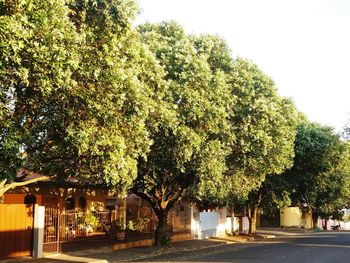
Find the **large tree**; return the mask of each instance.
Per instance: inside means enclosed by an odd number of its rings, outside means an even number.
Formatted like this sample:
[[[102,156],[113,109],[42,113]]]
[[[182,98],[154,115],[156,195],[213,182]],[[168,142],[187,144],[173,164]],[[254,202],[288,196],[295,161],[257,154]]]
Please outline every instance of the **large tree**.
[[[11,186],[11,182],[15,179],[18,169],[22,167],[31,168],[33,162],[26,162],[33,157],[29,153],[30,149],[34,155],[41,153],[40,144],[51,144],[51,139],[44,140],[51,127],[54,133],[56,128],[47,126],[53,123],[55,116],[51,116],[50,111],[51,105],[61,103],[56,91],[62,91],[62,98],[66,88],[72,84],[70,76],[75,64],[75,31],[68,19],[68,10],[63,1],[8,1],[2,0],[0,4],[0,92],[1,96],[0,115],[0,163],[0,175],[1,185],[0,196]]]
[[[82,178],[97,178],[107,183],[124,187],[130,186],[136,174],[138,156],[148,150],[150,142],[145,124],[149,112],[158,107],[151,96],[157,96],[159,68],[152,54],[143,47],[137,33],[131,26],[131,22],[137,11],[137,7],[133,1],[125,0],[115,1],[101,0],[91,1],[79,0],[67,1],[63,0],[43,1],[35,0],[13,1],[1,0],[0,5],[0,118],[1,122],[0,139],[1,185],[14,180],[19,167],[61,179],[72,175]]]
[[[199,52],[193,37],[186,35],[182,28],[173,22],[154,25],[148,24],[139,27],[143,40],[154,53],[165,72],[164,78],[167,85],[162,101],[166,104],[165,111],[161,112],[147,124],[153,142],[147,155],[139,159],[139,167],[137,179],[132,191],[149,202],[157,215],[158,221],[155,236],[156,245],[160,245],[165,241],[167,233],[166,225],[168,213],[173,206],[192,186],[199,183],[204,174],[220,175],[225,165],[225,157],[230,136],[230,129],[228,123],[228,111],[232,101],[226,82],[225,73],[221,70],[214,70],[208,60],[209,51]]]
[[[235,144],[231,147],[230,154],[227,159],[228,167],[227,177],[228,177],[229,192],[228,200],[232,200],[233,203],[247,200],[249,193],[258,189],[268,174],[280,174],[286,169],[292,166],[294,154],[294,143],[296,131],[297,112],[292,102],[288,99],[279,96],[272,80],[266,75],[255,65],[247,61],[238,58],[231,74],[231,93],[238,98],[231,118],[231,122],[236,138]],[[258,196],[256,202],[247,202],[249,220],[250,224],[250,234],[254,233],[256,224],[257,207],[260,197]]]

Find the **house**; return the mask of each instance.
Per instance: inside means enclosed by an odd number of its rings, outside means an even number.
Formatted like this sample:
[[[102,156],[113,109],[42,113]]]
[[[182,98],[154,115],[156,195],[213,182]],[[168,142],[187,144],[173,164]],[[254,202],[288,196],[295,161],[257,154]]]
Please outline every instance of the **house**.
[[[22,206],[24,214],[28,215],[31,219],[24,228],[31,228],[31,233],[27,232],[27,237],[33,236],[34,226],[29,226],[34,220],[33,203],[44,208],[43,243],[43,252],[59,252],[61,242],[68,242],[77,238],[82,238],[99,235],[108,237],[111,228],[115,222],[125,226],[128,239],[152,238],[157,222],[155,214],[149,204],[136,195],[131,194],[124,198],[112,189],[102,184],[92,184],[88,182],[82,184],[72,179],[64,181],[44,181],[13,189],[5,193],[2,206],[6,209],[10,206]],[[204,208],[188,201],[180,201],[169,211],[168,222],[168,228],[172,235],[172,241],[197,238],[199,239],[223,235],[232,230],[232,221],[226,207],[216,207]],[[234,230],[239,232],[243,230],[239,225],[245,217],[241,216],[233,219]],[[19,255],[9,249],[2,257],[14,256]],[[19,175],[22,180],[28,180],[39,174],[28,176]],[[26,255],[30,255],[31,240],[26,249]],[[10,239],[12,233],[7,233]],[[0,231],[2,226],[0,221]],[[18,232],[23,231],[18,228]]]
[[[19,207],[18,210],[23,208],[19,205],[27,205],[24,209],[28,209],[35,204],[45,208],[44,221],[44,236],[43,240],[45,252],[56,252],[60,250],[59,243],[93,235],[97,235],[104,236],[108,227],[110,226],[112,222],[125,220],[125,199],[112,189],[100,183],[93,183],[86,182],[82,184],[73,179],[69,179],[65,181],[43,181],[12,189],[5,193],[2,200],[3,211],[10,211],[11,205]],[[4,220],[0,223],[0,229],[7,233],[4,239],[11,238],[15,234],[4,229],[9,229],[8,225],[13,219],[9,219],[10,215],[6,215]],[[23,181],[29,180],[42,175],[36,174],[24,175],[20,173],[16,176]],[[9,248],[3,257],[19,255],[14,248]],[[34,210],[30,209],[31,218],[31,222],[34,222]],[[15,232],[23,232],[23,226],[19,226]],[[25,228],[33,229],[29,222]],[[26,222],[30,220],[30,218],[26,218]],[[26,251],[31,251],[27,247]]]

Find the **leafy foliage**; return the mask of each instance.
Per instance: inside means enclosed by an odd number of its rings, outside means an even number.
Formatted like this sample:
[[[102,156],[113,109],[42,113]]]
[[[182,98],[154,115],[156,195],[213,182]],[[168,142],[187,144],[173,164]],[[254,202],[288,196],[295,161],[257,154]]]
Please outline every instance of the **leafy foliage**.
[[[57,0],[49,1],[28,0],[12,2],[3,0],[1,4],[0,37],[0,49],[1,129],[0,133],[1,177],[10,179],[15,176],[18,167],[22,167],[51,176],[56,175],[61,179],[70,176],[101,180],[107,183],[126,188],[131,185],[136,175],[138,157],[147,151],[151,142],[145,124],[149,112],[154,110],[156,106],[152,98],[154,91],[160,84],[157,80],[160,69],[151,53],[141,44],[138,34],[131,26],[130,22],[138,9],[133,1],[86,1],[82,0],[72,1]]]
[[[228,84],[230,88],[230,95],[236,99],[236,103],[230,108],[230,126],[235,139],[234,143],[230,144],[229,153],[226,157],[226,163],[227,167],[224,173],[224,177],[217,182],[217,187],[221,192],[221,203],[241,203],[247,200],[249,192],[258,189],[268,174],[279,174],[292,165],[294,153],[295,126],[298,118],[296,110],[293,104],[287,99],[278,96],[272,80],[256,67],[257,66],[246,60],[238,59],[234,62],[232,69],[229,72],[229,77]],[[220,183],[223,181],[227,182],[224,184]],[[206,193],[206,197],[211,196]]]
[[[71,73],[77,65],[75,56],[76,36],[73,27],[67,18],[69,11],[62,1],[1,1],[0,32],[0,85],[2,118],[7,120],[1,123],[0,140],[1,170],[1,179],[12,179],[16,174],[18,168],[22,166],[39,167],[39,158],[50,158],[45,150],[50,145],[54,146],[54,141],[61,140],[60,131],[65,122],[61,113],[64,106],[63,102],[68,88],[72,85]],[[61,143],[61,147],[67,146]]]
[[[295,145],[295,156],[293,166],[281,175],[272,175],[268,176],[259,191],[262,195],[262,199],[259,207],[267,213],[271,212],[275,209],[290,205],[298,206],[307,211],[312,210],[315,220],[320,216],[322,219],[335,218],[341,217],[340,210],[349,204],[349,199],[350,167],[348,163],[349,157],[349,144],[341,141],[339,136],[334,134],[333,130],[329,127],[303,121],[297,128],[297,135]]]
[[[346,148],[344,144],[340,139],[338,135],[334,134],[332,128],[311,123],[312,124],[299,124],[295,147],[295,155],[294,164],[292,168],[286,172],[292,189],[291,196],[294,203],[298,205],[313,208],[315,204],[321,189],[330,183],[329,179],[333,176],[336,171],[342,166],[341,170],[345,171],[347,169],[342,163],[343,154]]]
[[[156,242],[161,242],[165,235],[162,223],[166,222],[167,213],[189,188],[202,180],[201,175],[214,174],[220,175],[225,164],[226,141],[230,134],[230,129],[228,123],[228,108],[231,100],[223,72],[219,70],[212,70],[209,63],[209,55],[198,51],[198,42],[194,43],[195,37],[190,37],[186,35],[181,27],[173,22],[155,25],[149,24],[144,25],[139,28],[143,40],[155,55],[165,72],[164,78],[168,86],[161,101],[167,104],[166,110],[159,119],[154,118],[154,122],[149,122],[148,126],[153,143],[146,157],[139,160],[139,167],[138,176],[133,189],[135,193],[149,201],[157,214],[159,223],[156,234]]]

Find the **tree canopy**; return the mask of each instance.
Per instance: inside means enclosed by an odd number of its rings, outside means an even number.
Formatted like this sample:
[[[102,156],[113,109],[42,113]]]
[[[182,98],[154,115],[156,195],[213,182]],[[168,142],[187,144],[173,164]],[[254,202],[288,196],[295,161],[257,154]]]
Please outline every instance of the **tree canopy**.
[[[267,175],[274,173],[279,174],[289,167],[293,164],[294,151],[295,129],[298,117],[295,107],[291,101],[278,95],[276,89],[272,80],[260,70],[257,66],[250,62],[239,58],[234,61],[228,72],[227,84],[230,89],[230,96],[236,99],[229,111],[230,114],[229,121],[231,132],[234,137],[234,142],[229,145],[229,149],[226,156],[226,167],[221,179],[216,181],[216,187],[221,194],[219,195],[209,189],[201,194],[201,197],[207,199],[221,203],[242,203],[247,199],[250,192],[259,188]],[[227,182],[222,185],[222,181]]]
[[[332,128],[312,123],[307,123],[299,125],[295,147],[295,155],[294,164],[292,168],[286,172],[287,179],[291,190],[291,199],[294,204],[307,209],[312,209],[316,216],[323,214],[331,215],[331,213],[341,209],[346,205],[348,201],[344,197],[348,196],[349,172],[349,151],[348,144],[340,140],[339,135],[335,134]]]
[[[251,201],[256,202],[258,196],[261,196],[257,205],[265,214],[270,214],[280,208],[291,205],[300,207],[304,211],[308,212],[313,211],[314,221],[319,217],[326,220],[331,217],[341,219],[341,213],[339,212],[349,204],[349,185],[350,181],[349,172],[349,144],[343,141],[334,132],[332,128],[314,123],[310,123],[304,120],[297,126],[297,134],[295,144],[295,154],[293,166],[280,175],[273,174],[268,176],[258,191],[252,192],[250,196]]]
[[[227,43],[216,35],[189,35],[175,22],[142,25],[133,29],[132,22],[139,10],[134,0],[24,0],[18,1],[0,0],[0,196],[8,189],[19,184],[12,184],[20,167],[30,173],[36,173],[62,180],[73,177],[82,182],[103,183],[124,192],[130,190],[148,201],[158,217],[155,243],[160,244],[166,236],[166,219],[169,211],[182,196],[204,203],[233,204],[246,202],[254,220],[257,209],[262,203],[266,209],[286,203],[291,203],[307,208],[324,217],[333,214],[349,201],[349,147],[330,128],[307,122],[290,100],[279,96],[274,82],[253,63],[247,60],[233,57]]]
[[[147,24],[139,27],[143,41],[155,55],[165,72],[164,79],[167,85],[162,100],[168,105],[167,110],[157,122],[149,122],[148,126],[152,143],[150,150],[145,157],[139,159],[139,165],[138,176],[133,187],[133,192],[149,201],[158,217],[159,225],[156,231],[156,243],[161,242],[166,230],[162,224],[165,224],[168,212],[190,187],[200,182],[202,174],[220,174],[225,164],[225,156],[227,140],[230,136],[228,122],[228,108],[231,102],[223,71],[212,69],[208,61],[209,56],[206,51],[198,52],[192,37],[186,35],[182,28],[174,22],[157,24]]]
[[[137,7],[133,1],[69,1],[59,0],[49,1],[28,0],[24,1],[1,1],[0,34],[0,78],[1,100],[0,112],[1,124],[1,178],[13,179],[19,167],[59,178],[72,176],[82,178],[93,178],[125,188],[131,185],[136,175],[138,156],[147,152],[150,142],[145,122],[150,111],[154,111],[156,105],[153,101],[154,89],[161,84],[157,80],[160,70],[151,53],[141,44],[138,34],[131,26],[131,19],[136,15]]]

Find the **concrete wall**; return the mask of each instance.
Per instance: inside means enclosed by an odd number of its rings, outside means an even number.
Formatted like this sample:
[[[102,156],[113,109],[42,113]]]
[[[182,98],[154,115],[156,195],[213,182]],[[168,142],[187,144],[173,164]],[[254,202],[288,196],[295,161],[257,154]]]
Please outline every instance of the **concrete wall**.
[[[249,221],[248,217],[242,217],[242,233],[248,234],[249,230]]]
[[[305,228],[313,228],[312,215],[312,213],[303,213],[302,215],[301,222],[301,226],[303,226]]]
[[[344,221],[329,219],[327,223],[327,230],[332,230],[331,227],[332,226],[339,225],[341,226],[343,230],[350,230],[350,222],[348,221]],[[323,229],[322,220],[319,218],[318,217],[317,226],[321,229]]]
[[[211,209],[208,211],[200,211],[197,205],[193,205],[191,208],[192,213],[191,220],[191,233],[193,238],[197,238],[199,239],[211,237],[221,236],[226,234],[226,232],[231,232],[231,226],[230,226],[231,219],[227,217],[227,211],[226,207],[220,208]]]
[[[300,207],[288,207],[280,209],[280,222],[281,226],[288,227],[299,227],[302,214],[299,208]]]
[[[298,207],[288,207],[280,209],[280,225],[284,227],[295,227],[312,228],[312,217],[311,213],[302,213],[301,209]]]
[[[177,233],[181,232],[182,233],[187,232],[191,232],[191,206],[189,203],[180,201],[170,212],[171,220],[171,224],[173,229],[173,233]]]

